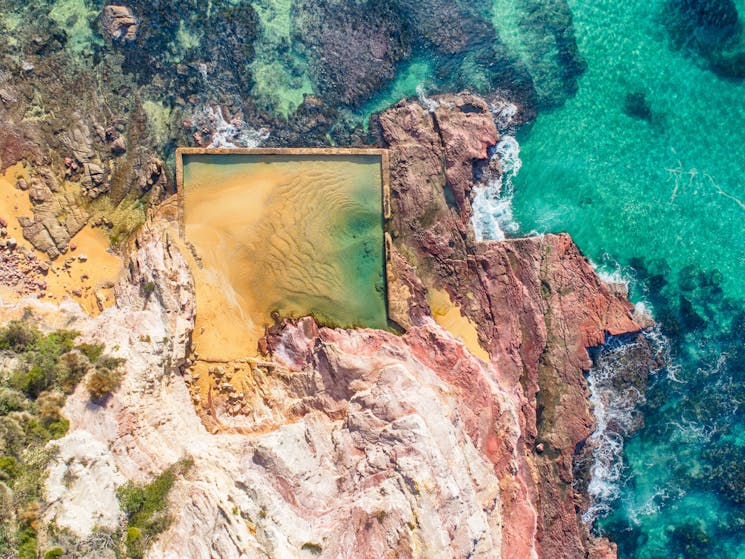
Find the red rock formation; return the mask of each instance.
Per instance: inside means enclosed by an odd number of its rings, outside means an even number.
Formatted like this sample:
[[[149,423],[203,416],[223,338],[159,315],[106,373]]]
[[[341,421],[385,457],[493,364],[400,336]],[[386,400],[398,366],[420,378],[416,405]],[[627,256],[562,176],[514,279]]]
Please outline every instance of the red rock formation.
[[[418,356],[443,378],[461,389],[474,418],[492,418],[474,423],[470,432],[493,463],[501,481],[505,508],[503,557],[528,557],[527,535],[535,528],[539,554],[550,559],[591,556],[608,556],[610,547],[594,543],[576,515],[575,502],[584,500],[572,492],[574,450],[592,431],[593,419],[588,406],[584,373],[591,364],[586,348],[602,343],[605,335],[636,331],[641,327],[632,319],[632,305],[600,281],[568,235],[552,235],[499,242],[475,243],[469,224],[471,213],[469,199],[474,165],[487,158],[487,148],[497,142],[497,134],[486,102],[474,96],[463,95],[437,97],[433,114],[416,103],[400,103],[378,116],[381,135],[390,149],[393,220],[390,227],[396,254],[410,255],[410,267],[419,270],[424,282],[445,290],[477,326],[481,342],[495,366],[498,383],[518,393],[522,403],[520,454],[516,472],[505,458],[512,450],[493,428],[493,410],[480,397],[484,390],[468,373],[421,344]],[[401,321],[413,325],[422,324],[421,297],[409,297],[410,312]],[[450,187],[457,207],[447,203],[445,189]]]
[[[84,339],[98,343],[116,341],[115,354],[128,360],[122,386],[102,409],[92,406],[81,388],[69,399],[64,410],[70,426],[47,484],[46,525],[59,525],[85,539],[96,524],[120,529],[115,487],[126,479],[145,481],[187,453],[195,461],[188,477],[177,480],[169,500],[176,511],[174,522],[147,553],[149,558],[188,557],[300,556],[306,552],[323,557],[468,557],[518,559],[614,559],[615,545],[591,537],[577,515],[587,498],[574,490],[574,453],[593,430],[584,371],[591,365],[586,348],[601,343],[605,335],[639,330],[624,296],[602,284],[568,235],[551,235],[493,243],[477,243],[470,228],[471,169],[480,164],[497,135],[484,101],[468,95],[438,97],[432,114],[414,102],[395,105],[376,120],[390,151],[392,200],[389,312],[406,333],[319,328],[310,318],[277,323],[263,341],[272,358],[252,360],[238,397],[216,392],[206,407],[189,390],[189,338],[194,325],[194,288],[188,264],[164,223],[142,229],[117,290],[117,306],[91,320],[81,316],[63,323],[83,332]],[[431,318],[426,290],[446,291],[476,328],[487,359],[477,357]],[[176,220],[176,209],[166,207],[158,217]],[[210,418],[201,424],[190,402]],[[142,292],[145,284],[156,286],[151,296]],[[232,412],[237,398],[243,411]],[[65,482],[76,471],[74,484]]]

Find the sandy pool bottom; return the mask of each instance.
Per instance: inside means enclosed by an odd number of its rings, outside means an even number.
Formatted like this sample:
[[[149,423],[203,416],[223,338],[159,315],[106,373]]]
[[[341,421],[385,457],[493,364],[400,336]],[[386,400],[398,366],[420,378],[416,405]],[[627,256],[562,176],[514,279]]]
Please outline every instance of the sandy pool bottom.
[[[387,322],[385,295],[381,157],[373,155],[310,155],[183,154],[184,233],[191,250],[196,289],[197,313],[193,342],[200,360],[214,362],[257,356],[259,340],[273,321],[273,313],[286,318],[313,315],[318,321],[332,326],[386,328]]]

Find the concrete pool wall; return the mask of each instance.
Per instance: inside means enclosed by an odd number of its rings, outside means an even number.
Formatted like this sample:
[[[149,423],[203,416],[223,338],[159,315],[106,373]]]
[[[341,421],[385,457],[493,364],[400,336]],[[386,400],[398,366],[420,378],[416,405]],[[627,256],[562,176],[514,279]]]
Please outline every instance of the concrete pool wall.
[[[232,360],[256,354],[258,341],[264,334],[265,327],[273,323],[272,314],[297,317],[311,314],[323,323],[340,327],[387,327],[386,245],[383,224],[390,214],[388,154],[386,150],[342,148],[298,149],[220,149],[180,148],[176,155],[181,235],[189,248],[197,295],[196,344],[200,355]]]

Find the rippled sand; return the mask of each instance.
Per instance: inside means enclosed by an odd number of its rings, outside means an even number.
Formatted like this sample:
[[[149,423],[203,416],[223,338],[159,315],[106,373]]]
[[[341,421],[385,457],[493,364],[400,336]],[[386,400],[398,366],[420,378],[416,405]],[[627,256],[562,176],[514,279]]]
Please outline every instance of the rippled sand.
[[[344,327],[360,326],[384,328],[387,322],[384,292],[384,264],[381,165],[379,156],[333,156],[201,155],[185,154],[184,159],[184,220],[186,241],[191,243],[196,260],[197,318],[197,348],[202,358],[234,359],[254,354],[274,311],[283,316],[313,315],[321,322]]]

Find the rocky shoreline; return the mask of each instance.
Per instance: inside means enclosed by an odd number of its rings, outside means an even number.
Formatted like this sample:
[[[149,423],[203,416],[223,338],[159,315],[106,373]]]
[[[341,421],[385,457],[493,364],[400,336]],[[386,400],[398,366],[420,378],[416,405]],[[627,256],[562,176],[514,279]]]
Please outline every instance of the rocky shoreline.
[[[403,334],[372,330],[334,330],[318,327],[311,319],[277,322],[262,343],[267,357],[245,365],[250,383],[238,390],[213,393],[209,402],[196,401],[190,388],[190,340],[196,310],[191,272],[173,231],[178,210],[167,202],[124,248],[124,274],[115,289],[115,305],[93,319],[69,303],[41,313],[82,332],[84,341],[116,343],[115,355],[128,360],[122,386],[105,405],[92,406],[81,388],[69,398],[63,412],[70,422],[70,434],[54,443],[61,451],[49,477],[40,541],[70,549],[93,538],[92,527],[115,534],[124,520],[116,502],[116,488],[126,480],[149,480],[187,454],[195,465],[177,480],[168,502],[175,520],[150,548],[146,557],[303,557],[310,553],[323,557],[400,557],[615,558],[614,544],[593,537],[579,516],[588,508],[584,464],[594,424],[585,374],[592,364],[587,349],[604,343],[605,336],[636,332],[649,325],[618,291],[601,282],[567,234],[496,242],[476,242],[470,223],[474,174],[496,176],[501,170],[486,163],[499,136],[488,103],[474,94],[436,96],[427,107],[416,101],[403,101],[376,116],[371,126],[391,158],[389,314]],[[483,360],[434,320],[428,292],[445,292],[451,306],[476,328]],[[31,301],[0,306],[3,322]],[[168,174],[154,165],[144,170],[163,178],[162,194],[169,191]],[[98,548],[83,557],[114,557],[112,549]]]

